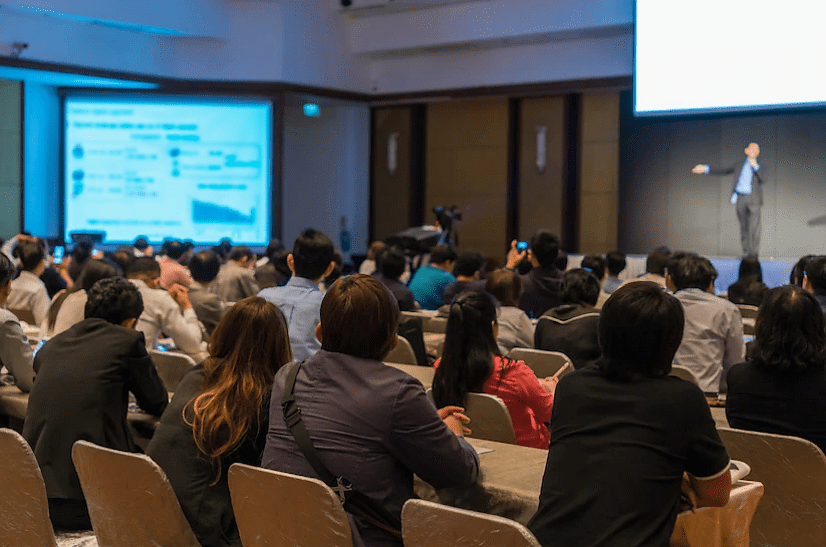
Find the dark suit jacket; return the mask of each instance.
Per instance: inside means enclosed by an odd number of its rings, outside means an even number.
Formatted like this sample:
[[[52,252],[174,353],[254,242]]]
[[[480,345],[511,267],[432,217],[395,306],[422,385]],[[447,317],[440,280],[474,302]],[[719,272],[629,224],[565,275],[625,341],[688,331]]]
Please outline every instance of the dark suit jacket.
[[[145,348],[145,340],[142,332],[109,323],[104,320],[91,318],[78,323],[48,341],[35,356],[34,367],[37,374],[30,396],[23,434],[33,450],[42,472],[49,498],[80,500],[84,499],[71,457],[72,444],[80,438],[117,451],[137,452],[127,421],[128,395],[133,392],[140,408],[159,417],[168,404],[168,394]]]
[[[752,189],[752,199],[756,201],[757,205],[763,206],[763,193],[762,186],[766,176],[765,167],[758,159],[759,170],[755,171],[752,169],[753,174]],[[737,162],[732,166],[725,168],[716,168],[709,165],[709,175],[728,175],[735,174],[731,193],[734,194],[740,174],[746,160],[744,156],[743,160]]]

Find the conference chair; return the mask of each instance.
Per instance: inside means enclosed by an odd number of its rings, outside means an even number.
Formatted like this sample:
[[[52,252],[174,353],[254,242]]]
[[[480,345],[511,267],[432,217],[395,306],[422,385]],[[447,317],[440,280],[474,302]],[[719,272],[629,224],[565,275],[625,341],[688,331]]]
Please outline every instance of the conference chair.
[[[407,339],[401,336],[398,336],[398,344],[388,355],[385,359],[385,361],[403,364],[416,365],[418,364],[416,356],[411,344]]]
[[[532,369],[538,378],[544,378],[555,375],[567,362],[573,367],[573,363],[568,356],[560,352],[550,351],[528,348],[513,348],[508,356],[512,359],[524,361],[528,367]]]
[[[671,369],[670,376],[674,376],[693,383],[696,385],[699,383],[693,373],[688,369],[684,367],[676,365],[672,365]]]
[[[164,384],[168,392],[174,392],[184,375],[197,365],[191,357],[183,353],[158,350],[150,350],[149,353],[158,373]]]
[[[200,547],[197,539],[183,513],[175,493],[162,469],[146,455],[116,451],[81,440],[73,444],[72,457],[88,507],[93,527],[100,547],[144,547],[152,545],[167,545],[179,547]]]
[[[471,421],[469,425],[472,432],[470,437],[510,444],[517,444],[515,432],[509,412],[505,404],[499,397],[484,393],[468,393],[464,414],[468,416]],[[426,394],[435,405],[432,387],[425,390]]]
[[[19,309],[9,308],[7,309],[16,316],[20,322],[24,322],[31,326],[38,327],[35,318],[31,310],[25,309]]]
[[[446,331],[447,319],[446,317],[430,316],[423,316],[423,328],[424,332],[444,334]]]
[[[826,545],[826,457],[816,445],[801,438],[720,427],[718,431],[730,457],[735,460],[742,460],[752,468],[746,480],[762,482],[764,486],[764,495],[757,508],[750,529],[751,546],[792,547]]]
[[[347,516],[336,494],[325,484],[318,480],[236,463],[229,468],[228,479],[233,508],[243,547],[309,547],[313,546],[336,547],[352,547],[351,530]]]
[[[742,319],[756,319],[759,307],[745,304],[737,304],[737,307],[740,312]]]
[[[402,510],[402,534],[405,547],[540,547],[539,543],[532,533],[524,526],[510,519],[456,508],[418,499],[412,499],[406,502]]]

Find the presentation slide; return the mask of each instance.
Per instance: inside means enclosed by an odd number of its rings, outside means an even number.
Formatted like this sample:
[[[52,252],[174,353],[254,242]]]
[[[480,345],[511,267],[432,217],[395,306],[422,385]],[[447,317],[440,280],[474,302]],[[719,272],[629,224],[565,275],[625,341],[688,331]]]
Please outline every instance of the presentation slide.
[[[663,0],[636,0],[634,92],[635,112],[640,115],[706,112],[718,110],[736,110],[826,104],[826,80],[815,58],[826,46],[826,34],[823,23],[826,19],[826,2],[810,0],[786,0],[782,2],[701,0],[678,2]]]
[[[102,232],[106,243],[115,244],[131,242],[140,235],[156,243],[168,237],[191,240],[196,244],[213,244],[226,236],[236,243],[266,246],[271,234],[271,103],[265,102],[174,97],[126,98],[69,96],[64,101],[64,138],[65,236],[68,241],[72,232]]]

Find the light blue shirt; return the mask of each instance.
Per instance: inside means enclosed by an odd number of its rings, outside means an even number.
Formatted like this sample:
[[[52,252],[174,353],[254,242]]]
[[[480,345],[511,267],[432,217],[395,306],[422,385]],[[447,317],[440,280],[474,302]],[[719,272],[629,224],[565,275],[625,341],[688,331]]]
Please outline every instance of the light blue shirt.
[[[287,320],[293,358],[300,361],[313,356],[317,351],[321,349],[321,345],[315,334],[316,327],[320,321],[320,307],[324,296],[316,283],[309,279],[293,276],[284,286],[267,288],[260,291],[257,295],[277,305],[285,316]]]
[[[759,170],[759,166],[752,168],[747,158],[744,163],[739,176],[735,189],[736,194],[750,195],[752,192],[753,172]]]

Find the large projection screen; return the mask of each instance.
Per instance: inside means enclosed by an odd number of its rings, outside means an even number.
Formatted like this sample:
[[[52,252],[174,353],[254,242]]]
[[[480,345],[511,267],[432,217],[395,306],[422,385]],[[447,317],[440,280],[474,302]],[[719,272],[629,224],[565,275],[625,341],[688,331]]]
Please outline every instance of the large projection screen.
[[[265,101],[165,96],[133,96],[117,97],[110,96],[67,96],[64,101],[64,182],[64,237],[69,240],[71,233],[104,233],[104,244],[122,244],[143,236],[154,242],[169,237],[192,240],[196,244],[213,244],[226,236],[236,244],[266,245],[271,235],[272,105]]]
[[[690,3],[665,0],[636,0],[635,15],[634,110],[637,115],[673,114],[783,108],[826,104],[826,78],[816,59],[826,46],[826,2],[811,0],[786,0],[782,2],[730,0],[694,0]]]

